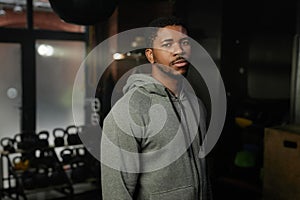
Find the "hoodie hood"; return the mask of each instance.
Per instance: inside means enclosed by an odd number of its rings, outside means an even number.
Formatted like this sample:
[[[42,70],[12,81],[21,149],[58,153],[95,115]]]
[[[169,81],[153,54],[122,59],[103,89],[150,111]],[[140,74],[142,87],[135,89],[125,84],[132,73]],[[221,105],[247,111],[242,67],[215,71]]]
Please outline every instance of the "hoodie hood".
[[[134,74],[130,76],[129,77],[125,85],[123,88],[123,92],[124,94],[133,89],[139,88],[143,88],[144,89],[148,92],[157,94],[161,96],[167,96],[167,94],[165,90],[165,87],[159,81],[155,79],[149,74]]]

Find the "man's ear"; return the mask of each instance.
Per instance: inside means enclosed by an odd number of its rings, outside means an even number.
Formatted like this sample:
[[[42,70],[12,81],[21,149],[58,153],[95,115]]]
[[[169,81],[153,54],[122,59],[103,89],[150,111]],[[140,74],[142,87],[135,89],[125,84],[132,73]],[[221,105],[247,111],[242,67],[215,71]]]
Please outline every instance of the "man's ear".
[[[154,63],[153,52],[153,50],[149,48],[148,47],[145,51],[145,55],[146,55],[148,61],[152,64]]]

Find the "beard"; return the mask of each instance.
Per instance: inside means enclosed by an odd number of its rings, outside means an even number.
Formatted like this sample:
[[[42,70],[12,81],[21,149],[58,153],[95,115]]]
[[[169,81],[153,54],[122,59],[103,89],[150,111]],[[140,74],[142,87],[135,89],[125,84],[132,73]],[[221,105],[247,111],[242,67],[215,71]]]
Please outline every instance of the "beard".
[[[185,71],[183,72],[179,71],[183,69],[176,70],[171,66],[173,65],[169,66],[164,65],[157,63],[155,63],[155,64],[157,68],[158,69],[163,73],[166,75],[172,77],[170,78],[180,79],[187,76],[188,71],[190,64],[189,64],[185,67]]]

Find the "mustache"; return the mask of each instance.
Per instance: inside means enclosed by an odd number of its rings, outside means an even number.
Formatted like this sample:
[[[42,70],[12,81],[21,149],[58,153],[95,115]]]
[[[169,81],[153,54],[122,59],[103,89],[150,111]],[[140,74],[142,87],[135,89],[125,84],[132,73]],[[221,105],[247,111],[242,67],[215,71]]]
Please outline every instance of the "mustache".
[[[189,64],[189,62],[186,58],[180,56],[179,58],[178,56],[175,60],[171,61],[170,65],[171,63],[172,65],[176,63],[178,61],[188,62]]]

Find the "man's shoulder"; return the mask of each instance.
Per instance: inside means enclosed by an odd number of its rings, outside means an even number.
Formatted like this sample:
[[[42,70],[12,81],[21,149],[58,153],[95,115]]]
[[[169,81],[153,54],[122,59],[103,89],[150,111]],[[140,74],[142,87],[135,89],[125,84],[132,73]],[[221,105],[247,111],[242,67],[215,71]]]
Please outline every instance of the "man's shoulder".
[[[151,106],[152,101],[151,100],[151,96],[143,91],[143,88],[137,88],[129,91],[122,96],[112,107],[110,111],[104,120],[105,124],[112,123],[122,123],[126,121],[131,119],[132,120],[136,122],[134,123],[140,124],[140,121],[146,121],[140,119],[148,119],[148,116],[149,110]]]
[[[118,109],[122,108],[127,107],[131,109],[145,108],[151,106],[151,95],[145,88],[141,87],[137,87],[133,89],[132,89],[126,93],[114,104],[112,109]]]

